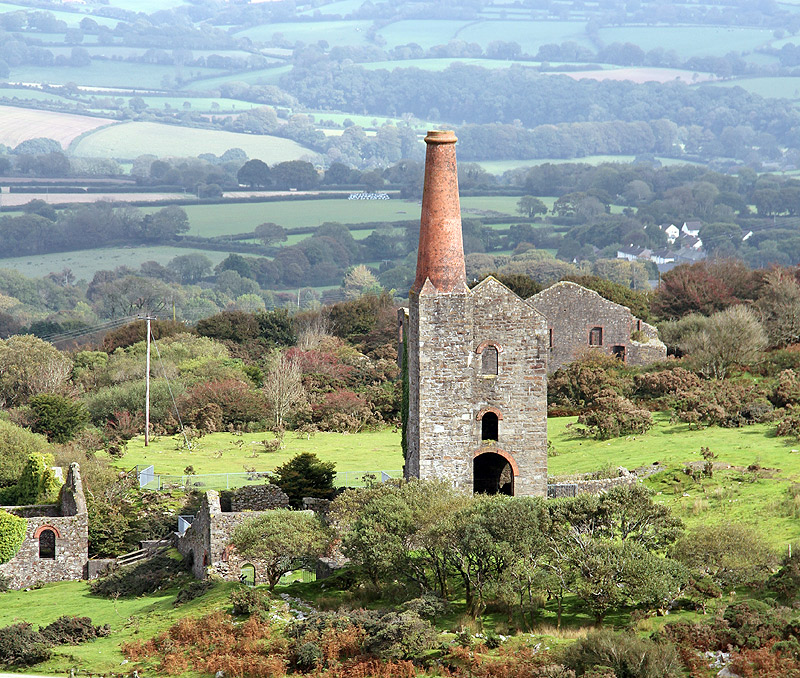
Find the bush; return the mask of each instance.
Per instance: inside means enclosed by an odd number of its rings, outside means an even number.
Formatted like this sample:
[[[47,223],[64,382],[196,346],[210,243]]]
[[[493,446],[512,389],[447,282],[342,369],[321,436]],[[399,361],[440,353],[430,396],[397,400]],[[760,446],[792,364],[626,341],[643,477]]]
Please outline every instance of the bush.
[[[0,564],[9,562],[18,552],[24,542],[27,526],[27,521],[23,518],[11,514],[4,510],[0,510]]]
[[[579,415],[576,424],[569,424],[567,428],[572,428],[577,434],[602,440],[633,434],[641,434],[647,432],[653,425],[652,414],[646,409],[638,408],[634,403],[610,390],[599,393],[591,409]]]
[[[183,568],[180,562],[166,556],[157,556],[149,560],[133,565],[122,567],[90,583],[90,589],[93,594],[109,598],[120,597],[133,597],[152,593],[175,583]]]
[[[721,427],[732,428],[770,420],[772,416],[772,408],[766,398],[766,391],[758,385],[750,383],[732,382],[728,380],[716,380],[706,382],[700,387],[680,393],[673,402],[673,418],[697,427],[716,425]]]
[[[793,549],[792,555],[784,557],[780,569],[769,578],[767,582],[767,588],[778,595],[778,599],[785,603],[790,603],[796,600],[800,591],[800,554],[797,549]]]
[[[179,400],[179,410],[187,413],[187,418],[191,421],[209,419],[213,421],[220,417],[223,424],[240,426],[249,422],[258,421],[265,417],[266,403],[262,394],[254,390],[245,382],[233,379],[227,379],[222,381],[202,382],[195,385]],[[209,408],[210,404],[216,406],[213,410]]]
[[[270,605],[270,595],[267,590],[247,587],[234,589],[230,595],[230,599],[233,609],[234,616],[249,616],[255,613],[268,610]]]
[[[630,633],[618,633],[604,629],[590,632],[585,638],[580,639],[565,652],[564,663],[579,675],[602,668],[610,668],[620,678],[677,678],[683,675],[680,661],[674,646],[669,643],[640,638]]]
[[[601,394],[610,390],[624,396],[632,390],[630,381],[620,376],[620,362],[616,358],[597,351],[588,351],[575,360],[556,371],[548,380],[548,404],[568,408],[583,408],[591,406]]]
[[[207,593],[214,585],[213,581],[205,580],[195,580],[181,588],[174,602],[175,607],[195,599]]]
[[[800,404],[800,376],[794,369],[788,369],[783,371],[779,374],[777,383],[773,392],[770,398],[771,402],[777,407],[783,407]]]
[[[701,387],[701,379],[694,373],[680,367],[673,369],[634,375],[635,396],[646,398],[660,398],[679,394],[683,392]]]
[[[29,623],[20,623],[0,628],[0,664],[18,666],[30,666],[50,659],[51,653],[39,632],[34,630]]]
[[[91,618],[87,617],[67,616],[62,616],[38,631],[45,642],[52,645],[72,645],[107,636],[110,632],[108,625],[97,627],[93,625]]]
[[[32,417],[31,428],[34,432],[44,434],[52,442],[63,444],[71,440],[76,433],[88,423],[89,415],[85,406],[81,403],[64,396],[49,394],[41,394],[31,398],[28,403],[31,410]]]
[[[300,453],[284,464],[276,468],[274,472],[276,485],[289,497],[290,505],[294,508],[302,508],[302,497],[314,497],[326,499],[331,499],[335,492],[333,482],[335,475],[335,464],[331,462],[322,462],[314,453]]]

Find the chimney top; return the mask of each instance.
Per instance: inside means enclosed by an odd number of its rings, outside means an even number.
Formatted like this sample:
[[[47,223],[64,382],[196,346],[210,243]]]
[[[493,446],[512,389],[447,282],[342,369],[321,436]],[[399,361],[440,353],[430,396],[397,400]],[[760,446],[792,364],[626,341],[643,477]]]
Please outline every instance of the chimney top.
[[[412,287],[413,292],[419,293],[428,279],[438,292],[457,292],[466,290],[466,278],[458,187],[455,145],[457,139],[454,132],[449,130],[429,131],[425,139],[427,146],[416,278]]]

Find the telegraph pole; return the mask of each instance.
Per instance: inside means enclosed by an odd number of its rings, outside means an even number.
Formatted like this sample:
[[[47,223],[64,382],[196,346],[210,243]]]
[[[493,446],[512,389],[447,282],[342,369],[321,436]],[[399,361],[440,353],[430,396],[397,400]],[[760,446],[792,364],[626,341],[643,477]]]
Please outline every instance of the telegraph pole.
[[[151,320],[156,319],[148,315],[145,318],[147,324],[146,329],[147,334],[146,345],[146,382],[145,405],[145,440],[144,445],[149,446],[150,407],[150,368],[151,346]]]

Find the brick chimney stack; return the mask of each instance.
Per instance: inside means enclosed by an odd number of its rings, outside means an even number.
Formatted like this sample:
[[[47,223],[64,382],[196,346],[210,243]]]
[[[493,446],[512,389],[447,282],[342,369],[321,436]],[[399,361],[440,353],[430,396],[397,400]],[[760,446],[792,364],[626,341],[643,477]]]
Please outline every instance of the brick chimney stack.
[[[453,131],[429,131],[425,139],[427,147],[416,278],[411,291],[419,294],[428,278],[438,292],[448,293],[466,291],[466,280],[458,186],[455,146],[457,139]]]

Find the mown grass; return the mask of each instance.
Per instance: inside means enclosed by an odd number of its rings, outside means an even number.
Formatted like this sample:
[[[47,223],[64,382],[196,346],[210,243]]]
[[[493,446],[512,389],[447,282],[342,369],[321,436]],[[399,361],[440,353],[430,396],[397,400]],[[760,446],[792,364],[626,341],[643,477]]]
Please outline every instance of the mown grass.
[[[114,462],[116,466],[127,470],[136,465],[154,465],[156,473],[182,475],[185,468],[191,465],[196,474],[221,473],[242,473],[246,467],[261,471],[272,470],[301,452],[312,452],[322,460],[335,462],[337,471],[363,471],[400,470],[403,464],[399,432],[388,428],[378,431],[369,431],[356,434],[332,433],[318,433],[307,439],[287,431],[282,451],[266,453],[261,441],[274,439],[273,433],[248,433],[240,435],[225,433],[208,434],[194,443],[196,447],[190,451],[184,448],[181,436],[161,437],[152,438],[150,447],[145,449],[142,435],[128,442],[127,452],[122,459]]]

